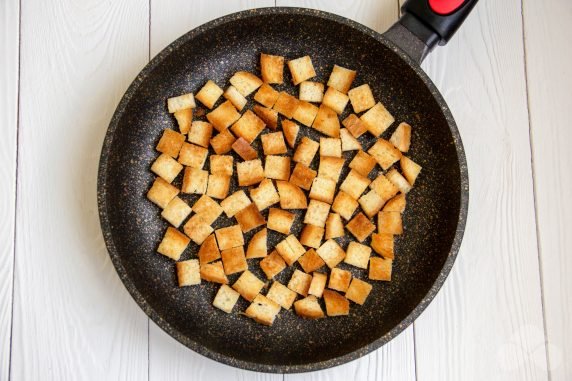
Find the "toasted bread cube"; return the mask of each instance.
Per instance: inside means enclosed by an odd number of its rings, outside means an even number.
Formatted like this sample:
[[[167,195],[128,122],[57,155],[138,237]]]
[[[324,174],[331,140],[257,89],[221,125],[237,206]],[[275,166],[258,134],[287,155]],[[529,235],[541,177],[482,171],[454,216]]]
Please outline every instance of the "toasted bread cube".
[[[278,127],[278,112],[270,108],[263,107],[259,105],[254,105],[253,110],[256,115],[263,120],[266,125],[270,128],[274,130]]]
[[[306,81],[300,83],[299,92],[299,100],[309,102],[321,103],[323,99],[324,88],[324,84],[316,82]]]
[[[289,182],[301,188],[306,190],[310,190],[312,183],[313,179],[316,177],[317,173],[313,170],[307,166],[301,163],[297,163],[293,170]]]
[[[249,95],[263,84],[262,80],[253,74],[248,72],[242,71],[238,71],[231,77],[229,81],[238,91],[241,94],[245,97]]]
[[[188,139],[190,142],[202,147],[208,148],[210,140],[212,135],[212,131],[213,127],[210,123],[202,121],[194,121],[192,124],[188,133]]]
[[[282,284],[276,281],[274,281],[268,292],[266,296],[271,300],[277,303],[286,310],[290,309],[295,300],[296,300],[297,294]]]
[[[357,278],[353,278],[350,285],[345,294],[345,297],[349,300],[354,302],[360,305],[364,304],[372,289],[372,286],[368,283],[361,280]]]
[[[195,97],[198,100],[209,109],[212,109],[214,105],[223,93],[224,91],[215,83],[210,79],[198,92]]]
[[[184,261],[178,262],[176,264],[178,283],[179,287],[187,286],[196,285],[201,283],[200,270],[199,262],[196,258]]]
[[[342,157],[342,153],[341,140],[334,138],[325,138],[321,137],[320,140],[320,156],[324,157],[335,157],[340,158]]]
[[[174,197],[162,212],[161,216],[175,227],[179,227],[184,220],[189,216],[192,210],[190,206],[178,197]]]
[[[294,86],[297,85],[304,81],[305,81],[317,75],[316,74],[310,56],[305,56],[289,61],[288,66],[290,70]]]
[[[275,250],[266,257],[261,260],[259,264],[262,270],[268,278],[266,279],[271,279],[286,268],[287,266],[284,260],[278,253],[276,250]]]
[[[250,196],[260,211],[264,210],[270,206],[279,202],[280,201],[280,197],[274,186],[271,179],[265,179],[261,181],[258,187],[250,190]]]
[[[251,318],[257,322],[264,325],[271,326],[280,310],[281,306],[277,303],[260,294],[255,297],[255,298],[248,308],[245,310],[245,315]]]
[[[350,88],[353,81],[356,75],[356,71],[352,70],[336,65],[334,65],[328,81],[327,85],[345,94],[347,93]]]
[[[408,181],[395,169],[393,169],[388,172],[385,175],[388,180],[399,189],[400,192],[404,194],[408,193],[412,188]]]
[[[326,240],[334,238],[339,238],[345,236],[344,227],[340,215],[336,213],[330,213],[326,221],[325,238]]]
[[[306,273],[311,273],[319,269],[325,265],[325,263],[322,259],[316,252],[313,248],[311,248],[297,260],[301,266]],[[310,224],[306,226],[311,226]],[[320,239],[321,241],[321,236]]]
[[[265,155],[275,155],[287,153],[287,148],[284,139],[283,132],[276,132],[272,133],[261,135],[261,139],[263,150]]]
[[[328,88],[323,98],[322,104],[328,107],[334,111],[339,115],[342,114],[350,98],[345,94],[339,91],[332,87],[328,87]]]
[[[215,136],[210,140],[210,144],[213,148],[216,154],[221,155],[230,152],[232,148],[232,146],[236,139],[229,130],[224,130]]]
[[[182,164],[189,167],[200,169],[202,169],[206,161],[208,154],[208,149],[192,144],[184,143],[180,151],[178,161]]]
[[[370,188],[374,190],[383,200],[388,200],[394,196],[398,193],[399,189],[382,174],[379,174],[377,178],[370,184]]]
[[[199,245],[200,245],[213,233],[213,229],[210,224],[208,224],[205,217],[201,214],[195,214],[187,221],[183,227],[183,229],[186,235],[191,238],[192,241]]]
[[[230,185],[230,181],[231,177],[227,175],[223,174],[210,174],[208,180],[207,190],[206,194],[211,197],[217,199],[223,199],[227,197],[229,191]]]
[[[376,161],[372,156],[361,150],[359,150],[352,160],[349,165],[350,168],[353,169],[363,176],[367,177],[374,167],[375,167]],[[370,183],[370,188],[372,185]]]
[[[406,152],[409,150],[411,139],[411,127],[409,124],[402,122],[398,126],[392,135],[389,141],[398,149],[402,152]]]
[[[272,55],[261,53],[260,59],[261,73],[262,79],[265,83],[269,83],[282,84],[283,82],[284,57]]]
[[[371,182],[368,177],[363,176],[356,171],[352,169],[348,174],[340,186],[340,190],[344,191],[346,193],[350,196],[357,200],[369,185]]]
[[[353,214],[358,206],[358,201],[353,198],[353,197],[342,191],[339,191],[334,200],[332,206],[332,210],[336,212],[346,220],[350,220]]]
[[[354,112],[357,113],[367,110],[373,107],[376,103],[374,98],[370,87],[367,83],[349,90],[348,95],[350,99]]]
[[[375,231],[375,226],[364,214],[360,212],[346,225],[346,229],[360,242],[363,242],[370,235]]]
[[[200,269],[200,274],[202,279],[210,282],[222,284],[228,284],[228,279],[225,273],[224,274],[224,269],[221,261],[216,261],[218,262],[201,264]]]
[[[396,196],[391,199],[384,205],[383,210],[385,212],[396,212],[403,213],[405,209],[406,205],[406,199],[405,194],[400,193],[400,194]]]
[[[367,127],[356,114],[351,114],[342,121],[343,126],[349,131],[351,135],[357,138],[364,134],[367,130]]]
[[[254,203],[253,203],[248,206],[237,213],[236,213],[235,217],[241,228],[244,233],[248,232],[256,228],[265,224],[266,222],[264,218]]]
[[[168,155],[174,158],[177,158],[185,140],[185,136],[180,133],[175,131],[171,129],[164,129],[162,136],[157,145],[156,150],[160,152]]]
[[[268,84],[264,83],[260,87],[254,97],[254,100],[258,102],[264,106],[270,108],[272,108],[276,102],[279,96],[279,92],[277,91]]]
[[[166,154],[161,154],[154,162],[151,167],[151,171],[159,176],[164,180],[170,184],[177,176],[183,168],[183,166],[170,156]]]
[[[207,195],[203,195],[196,201],[192,208],[195,213],[201,214],[207,224],[211,224],[215,222],[218,217],[223,213],[222,207],[215,201]]]
[[[253,235],[249,242],[246,254],[246,259],[257,258],[262,258],[267,256],[268,247],[267,246],[267,228],[263,228],[258,232]]]
[[[318,298],[321,298],[327,282],[327,275],[322,273],[314,272],[313,275],[308,292],[309,295],[312,295]]]
[[[264,174],[264,170],[262,167],[262,163],[260,159],[256,159],[242,162],[237,164],[237,168],[238,182],[239,186],[248,186],[260,183],[265,177]]]
[[[329,204],[319,200],[311,199],[308,206],[304,219],[304,223],[313,225],[321,227],[324,227],[329,213],[330,208]]]
[[[367,152],[374,157],[383,170],[387,170],[394,163],[400,159],[402,155],[400,151],[394,147],[391,143],[385,140],[380,138],[376,142]]]
[[[392,234],[384,233],[373,233],[370,246],[375,252],[385,258],[394,259],[394,237]]]
[[[228,155],[210,155],[210,170],[211,174],[221,174],[229,176],[233,176],[233,165],[234,161],[232,156]]]
[[[268,155],[265,162],[264,175],[267,178],[279,180],[283,180],[287,181],[290,176],[290,157],[286,156],[282,156]]]
[[[231,130],[235,136],[242,137],[249,143],[252,143],[264,128],[266,124],[254,113],[250,110],[247,110],[240,118],[231,128]]]
[[[179,193],[179,189],[167,182],[161,178],[156,178],[152,186],[147,194],[147,198],[162,209],[166,208],[173,198],[175,198]]]
[[[302,124],[310,128],[316,116],[318,111],[318,107],[308,102],[303,101],[299,101],[298,107],[294,113],[293,118]]]
[[[258,295],[265,285],[265,283],[254,275],[251,271],[245,270],[240,276],[236,282],[231,287],[238,292],[245,299],[249,301],[253,301],[256,296]],[[224,255],[223,257],[223,263],[224,261]]]
[[[230,85],[223,94],[223,97],[232,103],[233,106],[239,111],[240,111],[245,107],[247,103],[247,100],[234,86]]]
[[[328,316],[344,316],[349,314],[349,308],[350,310],[349,302],[346,298],[335,291],[330,290],[326,289],[323,294],[324,301],[326,306],[326,312]]]
[[[222,284],[217,293],[213,302],[213,306],[227,313],[231,313],[233,308],[238,300],[240,296],[240,294],[225,284]]]
[[[358,201],[362,209],[369,218],[371,218],[379,212],[383,206],[385,200],[378,195],[374,190],[370,190],[369,192],[361,196]]]
[[[299,105],[300,101],[291,95],[283,91],[279,95],[279,96],[274,105],[273,108],[275,110],[280,114],[284,116],[289,119],[291,119]]]
[[[293,156],[293,162],[301,163],[309,167],[314,157],[320,146],[320,144],[307,137],[304,136],[300,142]]]
[[[339,157],[321,156],[318,171],[318,176],[323,178],[327,178],[332,180],[337,183],[339,179],[345,161],[343,158]]]
[[[193,110],[192,108],[188,108],[188,109],[179,110],[174,113],[174,116],[177,121],[178,126],[181,134],[187,134],[189,131],[191,127],[193,114]]]
[[[355,266],[359,268],[366,269],[368,265],[370,256],[372,249],[365,245],[352,241],[348,245],[346,252],[346,256],[344,260],[345,263]]]
[[[400,212],[378,212],[378,233],[387,233],[397,235],[403,234],[403,230],[401,214]]]
[[[168,227],[162,240],[157,250],[160,254],[164,255],[176,261],[179,260],[181,255],[184,251],[188,245],[190,241],[189,237],[188,237],[176,229],[172,227]]]
[[[348,289],[352,276],[351,272],[338,268],[332,268],[328,285],[328,288],[339,291],[344,292]]]
[[[304,318],[311,319],[315,319],[322,318],[325,316],[315,296],[311,295],[303,299],[299,300],[294,303],[294,307],[297,315],[298,315]]]
[[[312,276],[301,271],[297,269],[295,269],[289,282],[287,287],[291,290],[303,296],[307,296],[311,281],[312,281]]]
[[[242,247],[244,244],[244,238],[241,230],[239,225],[233,225],[228,227],[217,229],[215,233],[218,244],[220,250],[224,250],[233,248],[238,247]]]
[[[376,104],[360,117],[361,121],[365,124],[368,131],[375,136],[378,137],[396,120],[394,118],[384,106],[381,102],[379,102]]]
[[[307,200],[305,195],[303,191],[297,186],[289,182],[285,181],[278,181],[276,182],[280,199],[280,207],[283,209],[307,209]]]
[[[205,194],[207,190],[208,180],[208,172],[205,170],[190,167],[186,167],[184,173],[183,182],[181,192],[189,194]]]
[[[240,137],[233,143],[232,148],[243,160],[253,160],[258,158],[258,153],[244,138]]]
[[[336,182],[331,179],[318,176],[313,181],[312,187],[309,196],[312,199],[322,201],[332,205],[336,189]]]
[[[417,177],[421,171],[422,167],[410,159],[403,155],[400,160],[400,164],[403,174],[407,180],[410,185],[413,186]]]
[[[326,135],[331,137],[338,138],[340,134],[340,125],[339,121],[338,116],[335,111],[330,108],[322,103],[320,106],[317,114],[312,125],[312,128]]]
[[[291,226],[292,226],[295,219],[295,214],[286,211],[281,209],[275,208],[270,208],[268,217],[267,226],[268,229],[276,231],[286,235],[290,233]]]
[[[230,218],[248,206],[252,203],[248,197],[243,190],[238,190],[231,195],[227,197],[222,201],[221,201],[220,205],[228,217]]]
[[[305,252],[306,251],[302,245],[294,235],[290,235],[276,245],[276,250],[289,266],[292,266]]]
[[[198,252],[199,262],[203,264],[209,263],[218,259],[221,258],[220,252],[217,245],[216,238],[214,234],[210,234],[203,242],[200,247]]]
[[[378,257],[370,257],[369,279],[376,280],[387,281],[391,281],[392,265],[392,259],[386,259]]]
[[[302,230],[300,236],[300,243],[306,246],[313,248],[319,248],[321,244],[322,239],[324,235],[324,228],[312,225],[306,224]]]
[[[329,238],[316,252],[324,261],[330,269],[335,268],[340,262],[344,260],[345,256],[346,255],[344,251],[335,240]]]
[[[289,120],[286,119],[282,121],[282,126],[285,138],[288,144],[291,148],[294,148],[299,131],[299,126],[295,123]]]
[[[342,150],[344,152],[356,150],[360,150],[363,148],[362,147],[360,143],[345,127],[340,130],[340,134]]]
[[[207,119],[213,126],[217,131],[221,132],[225,130],[239,119],[240,115],[236,109],[230,101],[226,101],[215,109],[206,115]]]
[[[195,108],[196,104],[192,93],[188,93],[176,97],[168,98],[167,103],[169,113],[174,113],[181,110],[191,108]]]

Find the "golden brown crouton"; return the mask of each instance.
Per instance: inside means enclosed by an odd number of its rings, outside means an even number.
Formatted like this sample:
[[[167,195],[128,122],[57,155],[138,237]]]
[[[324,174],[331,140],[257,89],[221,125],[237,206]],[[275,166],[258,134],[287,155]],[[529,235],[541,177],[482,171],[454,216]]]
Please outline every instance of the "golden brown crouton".
[[[357,150],[361,150],[362,148],[361,144],[346,128],[342,128],[340,131],[340,135],[342,151],[344,152]]]
[[[255,298],[248,308],[245,310],[245,315],[251,318],[257,322],[266,325],[271,326],[280,310],[281,306],[277,303],[260,294],[255,297]]]
[[[262,259],[259,263],[260,267],[267,277],[269,279],[271,279],[287,267],[286,263],[276,250],[275,250],[266,257]]]
[[[289,61],[288,66],[290,70],[294,86],[297,85],[304,81],[308,80],[316,75],[310,56],[305,56]]]
[[[305,126],[310,127],[312,124],[316,116],[318,111],[318,107],[308,102],[303,101],[299,101],[298,106],[296,110],[293,115],[293,118]]]
[[[376,142],[367,152],[374,157],[383,170],[387,170],[394,163],[400,159],[402,155],[400,151],[394,147],[391,143],[386,140],[380,138]]]
[[[203,264],[209,263],[218,259],[221,257],[216,240],[215,234],[210,234],[203,242],[200,247],[198,252],[199,262]]]
[[[307,209],[307,200],[305,195],[303,191],[297,186],[289,182],[285,181],[277,181],[276,183],[278,191],[280,198],[280,207],[283,209]]]
[[[237,168],[238,182],[239,186],[247,186],[257,184],[261,182],[265,178],[261,160],[259,158],[255,160],[245,161],[237,164]]]
[[[386,178],[383,174],[379,174],[377,178],[370,184],[370,188],[374,190],[383,200],[388,200],[397,194],[398,188]]]
[[[354,212],[359,205],[357,200],[343,191],[339,191],[334,200],[332,206],[332,210],[337,213],[346,220],[350,220]]]
[[[373,157],[363,151],[359,150],[352,160],[349,165],[350,168],[355,170],[363,176],[367,177],[374,167],[375,167],[376,161]]]
[[[238,300],[240,296],[240,294],[228,286],[228,285],[222,284],[217,293],[213,302],[213,306],[227,313],[231,313],[234,306]]]
[[[252,143],[261,132],[266,125],[263,120],[250,110],[247,110],[233,125],[230,129],[235,136],[244,138],[248,143]]]
[[[352,169],[346,177],[340,186],[340,189],[352,197],[357,200],[365,190],[371,182],[367,177],[363,176],[356,171]]]
[[[347,224],[346,228],[360,242],[362,242],[371,234],[375,231],[375,226],[364,214],[360,212]]]
[[[212,146],[215,153],[221,155],[230,152],[232,148],[232,146],[236,139],[229,130],[225,130],[214,136],[210,141],[210,145]]]
[[[413,186],[417,177],[421,171],[422,167],[410,159],[403,155],[400,160],[400,164],[403,174],[407,180],[410,185]]]
[[[340,125],[339,121],[338,116],[335,111],[323,104],[321,104],[317,114],[312,125],[312,128],[326,135],[331,137],[338,138],[340,134]]]
[[[357,138],[367,132],[367,127],[356,114],[351,114],[342,121],[343,126],[356,138]]]
[[[267,83],[281,84],[283,83],[283,79],[284,57],[272,55],[261,53],[260,60],[261,72],[262,80]]]
[[[339,291],[344,292],[348,289],[352,276],[351,272],[338,268],[334,268],[331,270],[330,277],[328,287],[331,289]]]
[[[271,179],[265,179],[260,182],[258,187],[250,190],[250,196],[256,205],[259,210],[261,211],[276,203],[280,201],[280,197],[274,186]]]
[[[295,218],[295,214],[286,211],[281,209],[275,208],[270,208],[268,218],[267,225],[268,229],[276,231],[286,235],[290,233],[290,230]]]
[[[312,199],[332,204],[334,198],[336,187],[336,182],[331,179],[318,176],[314,179],[309,196]]]
[[[300,243],[306,246],[314,248],[319,248],[324,234],[324,228],[312,225],[306,224],[302,230],[300,236]]]
[[[252,301],[260,292],[266,283],[259,279],[251,272],[247,270],[242,273],[238,279],[231,287],[238,292],[245,300]]]
[[[236,109],[230,101],[226,101],[215,109],[206,115],[207,119],[213,126],[217,131],[221,132],[237,121],[240,117],[240,115]]]
[[[276,281],[274,281],[267,294],[267,298],[277,303],[285,309],[290,309],[295,300],[296,300],[297,294],[282,284]]]
[[[179,193],[179,189],[167,182],[161,178],[156,178],[152,186],[147,194],[147,198],[162,209],[166,208],[173,198],[175,198]]]
[[[253,99],[266,107],[271,108],[273,107],[275,103],[279,96],[279,92],[277,91],[268,84],[264,83],[258,90]]]
[[[289,120],[286,119],[282,121],[282,126],[284,134],[285,137],[288,144],[291,148],[294,148],[299,131],[299,126],[295,123]]]
[[[370,246],[375,252],[385,258],[394,259],[394,238],[393,234],[383,233],[372,234],[372,238]]]
[[[323,294],[324,299],[326,307],[326,312],[328,316],[341,316],[348,315],[350,307],[349,302],[345,297],[334,291],[326,289]]]
[[[246,271],[248,269],[248,265],[245,256],[244,250],[242,246],[226,249],[221,251],[221,256],[225,273],[225,274],[229,275],[234,273]]]
[[[302,245],[294,235],[290,235],[276,245],[276,250],[289,266],[292,266],[296,261],[300,257],[305,253],[305,249]]]
[[[310,319],[314,319],[323,318],[324,314],[315,296],[311,295],[303,299],[299,300],[294,303],[294,307],[297,315],[298,315],[304,318]]]
[[[397,235],[402,234],[403,230],[401,214],[400,212],[379,212],[378,217],[378,233],[387,233]]]
[[[243,190],[238,190],[231,195],[227,197],[222,201],[221,201],[220,205],[228,217],[230,218],[251,204],[251,200],[248,197]]]
[[[246,259],[255,258],[262,258],[267,256],[267,249],[268,251],[267,242],[267,228],[264,228],[259,231],[253,235],[249,242],[246,254]]]
[[[298,261],[302,268],[306,273],[311,273],[319,269],[325,265],[325,263],[322,259],[316,252],[312,247],[304,254],[298,259]],[[311,225],[306,225],[309,226]]]
[[[391,279],[392,267],[392,259],[386,259],[378,257],[370,257],[369,279],[375,280],[388,281],[392,280]]]
[[[380,211],[382,207],[385,202],[385,200],[378,195],[374,190],[370,190],[369,192],[361,196],[358,201],[362,209],[366,215],[370,218],[374,216]]]
[[[327,282],[327,275],[322,273],[314,272],[308,293],[310,295],[312,295],[318,298],[321,298]]]
[[[408,124],[403,122],[399,124],[399,125],[393,133],[390,139],[391,143],[402,152],[406,152],[409,150],[411,139],[411,126]]]
[[[208,153],[208,149],[192,144],[188,143],[184,143],[181,148],[180,153],[178,159],[179,163],[192,168],[202,169],[207,158]]]
[[[289,182],[303,189],[308,190],[311,188],[312,182],[315,177],[316,177],[317,173],[313,170],[307,166],[301,163],[297,163],[293,170]]]
[[[334,239],[330,239],[325,242],[322,245],[316,252],[322,258],[329,268],[335,268],[345,257],[345,252]]]
[[[213,229],[210,224],[208,224],[202,214],[195,214],[186,222],[183,228],[186,235],[191,238],[192,241],[199,245],[203,243],[213,231]]]
[[[252,203],[234,215],[241,228],[244,233],[248,232],[256,228],[265,224],[266,222],[264,218],[254,203]]]
[[[198,92],[195,97],[198,100],[209,109],[212,109],[214,105],[223,93],[223,90],[215,83],[210,79]]]
[[[195,108],[196,104],[192,93],[188,93],[176,97],[168,98],[167,103],[169,113],[174,113],[178,111],[190,108]]]
[[[347,299],[361,305],[363,305],[365,302],[373,287],[368,283],[361,280],[357,278],[353,278],[351,283],[345,294]]]
[[[301,271],[297,269],[295,269],[289,282],[287,287],[291,290],[303,296],[307,296],[311,281],[312,281],[312,276]]]
[[[291,95],[283,91],[279,95],[279,96],[274,105],[273,108],[275,110],[280,114],[284,116],[289,119],[291,119],[295,112],[298,107],[300,101]]]
[[[210,174],[223,174],[229,176],[233,176],[233,157],[229,155],[210,155]]]
[[[318,171],[318,176],[324,178],[328,178],[332,180],[337,183],[339,179],[345,161],[343,158],[339,157],[321,156]]]
[[[156,146],[156,150],[160,152],[168,155],[174,158],[177,158],[183,144],[185,140],[185,136],[171,129],[165,129],[161,138]]]
[[[375,136],[378,137],[394,122],[394,118],[384,106],[381,102],[379,102],[371,108],[365,113],[360,117],[361,121],[365,124],[369,132]]]
[[[210,225],[215,222],[218,217],[223,213],[222,207],[215,201],[207,195],[203,195],[196,201],[192,208],[195,213],[200,214],[204,219],[206,223]]]
[[[344,260],[345,263],[355,266],[359,268],[366,269],[368,265],[370,256],[372,249],[365,245],[352,241],[348,245],[346,252],[346,256]]]
[[[200,274],[202,279],[210,282],[224,284],[228,284],[228,279],[225,273],[224,274],[224,269],[221,261],[216,261],[218,262],[201,264],[200,267]]]
[[[179,110],[174,113],[174,117],[176,118],[180,133],[184,134],[188,133],[191,127],[192,119],[193,115],[193,111],[192,107],[187,109]]]
[[[340,158],[342,157],[342,153],[341,140],[336,138],[326,138],[320,137],[320,157],[335,157]]]
[[[290,176],[290,156],[285,156],[267,155],[265,161],[264,176],[267,178],[279,180],[283,180],[287,181]]]
[[[179,227],[184,220],[189,216],[192,210],[190,206],[178,197],[174,197],[162,212],[161,216],[175,227]]]
[[[328,87],[328,88],[323,98],[322,105],[325,105],[337,113],[335,114],[341,115],[343,112],[350,98],[345,94],[339,91],[332,87]]]
[[[190,238],[185,235],[176,229],[172,227],[168,227],[162,240],[157,250],[160,254],[164,255],[176,261],[179,261],[181,255],[184,251],[190,242]]]
[[[350,99],[354,112],[357,113],[367,110],[371,108],[376,104],[370,87],[367,83],[349,90],[348,95]]]
[[[261,141],[263,149],[265,155],[276,155],[283,154],[287,153],[287,148],[284,139],[283,132],[275,132],[261,135]]]
[[[247,103],[247,100],[234,86],[230,85],[223,94],[223,97],[231,102],[234,107],[239,111],[241,111]]]
[[[405,194],[409,192],[412,188],[408,181],[394,168],[387,172],[385,176],[388,180],[398,188],[401,193]]]
[[[213,128],[211,124],[207,122],[201,121],[194,121],[191,126],[188,135],[188,141],[202,147],[208,148],[212,133]]]
[[[330,213],[326,221],[325,238],[326,240],[334,238],[339,238],[345,236],[344,227],[340,215],[336,213]]]
[[[299,100],[309,102],[321,103],[323,99],[324,88],[324,84],[316,82],[305,81],[300,83],[299,92]]]
[[[314,226],[324,227],[330,208],[329,204],[321,201],[312,199],[309,203],[304,219],[304,223],[309,224],[316,225]]]
[[[274,130],[278,127],[278,111],[258,105],[254,105],[253,110],[256,115],[263,120],[266,125],[270,128]]]
[[[327,85],[345,94],[347,93],[350,88],[353,81],[356,75],[356,71],[352,70],[336,65],[334,65],[328,81]]]
[[[177,261],[176,266],[178,282],[179,287],[187,286],[196,285],[201,283],[200,270],[199,261],[195,259],[192,259],[184,261],[178,262]]]
[[[406,205],[406,199],[405,194],[401,193],[391,199],[384,205],[383,210],[383,211],[388,212],[396,212],[403,213],[405,209]]]
[[[239,225],[234,225],[228,227],[217,229],[215,233],[218,244],[220,250],[225,250],[245,245],[244,244],[244,240],[242,232]]]
[[[248,72],[242,71],[238,71],[230,78],[229,82],[237,89],[239,93],[246,97],[263,84],[262,80],[253,74]]]
[[[244,138],[240,137],[232,145],[232,149],[244,160],[253,160],[258,157],[258,153]]]
[[[223,174],[211,174],[208,179],[208,183],[207,190],[206,194],[211,197],[217,199],[224,199],[228,194],[230,186],[230,181],[231,177],[227,175]]]
[[[309,167],[314,157],[320,146],[318,142],[316,142],[311,139],[307,137],[303,137],[300,142],[293,156],[293,162],[301,163]]]

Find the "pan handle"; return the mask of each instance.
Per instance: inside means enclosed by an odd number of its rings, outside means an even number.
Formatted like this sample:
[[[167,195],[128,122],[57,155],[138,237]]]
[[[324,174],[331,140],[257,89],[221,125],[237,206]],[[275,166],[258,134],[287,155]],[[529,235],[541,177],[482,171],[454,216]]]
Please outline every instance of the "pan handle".
[[[398,46],[417,62],[421,63],[436,45],[445,45],[454,34],[475,6],[478,0],[406,0],[402,7],[402,17],[383,35]]]

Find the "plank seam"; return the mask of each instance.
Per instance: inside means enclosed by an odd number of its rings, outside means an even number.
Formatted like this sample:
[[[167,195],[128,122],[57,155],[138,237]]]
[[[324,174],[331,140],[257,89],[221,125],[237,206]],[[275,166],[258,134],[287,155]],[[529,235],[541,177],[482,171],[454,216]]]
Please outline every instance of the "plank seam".
[[[415,327],[415,323],[414,321],[412,325],[413,341],[413,345],[414,365],[414,376],[416,381],[418,380],[417,354],[416,347],[416,342]]]
[[[151,20],[152,0],[148,0],[148,63],[151,59]],[[150,381],[150,319],[147,315],[147,373],[147,381]]]

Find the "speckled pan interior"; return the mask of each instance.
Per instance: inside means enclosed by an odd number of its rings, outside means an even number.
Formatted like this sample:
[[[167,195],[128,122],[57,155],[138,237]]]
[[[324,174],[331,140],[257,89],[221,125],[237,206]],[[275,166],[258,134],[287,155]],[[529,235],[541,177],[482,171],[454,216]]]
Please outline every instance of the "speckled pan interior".
[[[389,341],[410,324],[428,304],[443,283],[452,265],[462,238],[468,201],[468,182],[463,148],[454,122],[442,98],[425,74],[397,48],[366,27],[327,13],[295,8],[269,8],[238,13],[206,24],[186,34],[164,50],[137,77],[119,105],[108,130],[101,157],[98,190],[102,228],[111,257],[123,282],[142,309],[164,330],[190,348],[215,360],[237,367],[266,372],[300,372],[320,369],[340,364],[364,355]],[[158,154],[154,148],[164,128],[176,128],[175,120],[166,110],[166,98],[190,91],[195,93],[209,78],[225,88],[232,73],[244,69],[259,74],[258,58],[261,51],[293,58],[310,54],[320,81],[326,82],[333,65],[338,64],[359,71],[354,85],[369,83],[376,99],[384,103],[398,121],[408,121],[413,127],[411,158],[424,167],[414,189],[409,195],[404,220],[405,234],[397,238],[392,282],[373,282],[374,288],[365,306],[352,305],[350,315],[313,321],[303,320],[290,311],[282,311],[272,327],[265,327],[236,312],[229,315],[211,306],[218,285],[206,283],[196,287],[177,288],[174,262],[155,251],[168,224],[160,216],[160,210],[144,197],[155,176],[148,169]],[[197,246],[191,243],[181,259],[196,258]],[[256,259],[249,261],[250,270],[265,280]],[[366,280],[367,272],[341,264],[356,276]],[[270,232],[269,243],[270,249],[285,236]],[[374,144],[371,135],[366,134],[359,139],[365,148]],[[302,126],[300,133],[319,140],[319,134]],[[291,268],[276,277],[286,284],[291,273]],[[293,231],[299,233],[303,215],[299,213]],[[248,304],[241,299],[234,311],[243,311]],[[220,218],[216,228],[236,223]],[[278,88],[298,94],[289,83]],[[191,205],[197,196],[182,195]],[[387,139],[398,123],[383,134]],[[356,152],[348,152],[344,156],[350,160]],[[231,192],[238,188],[235,180]],[[317,158],[311,165],[317,169]]]

